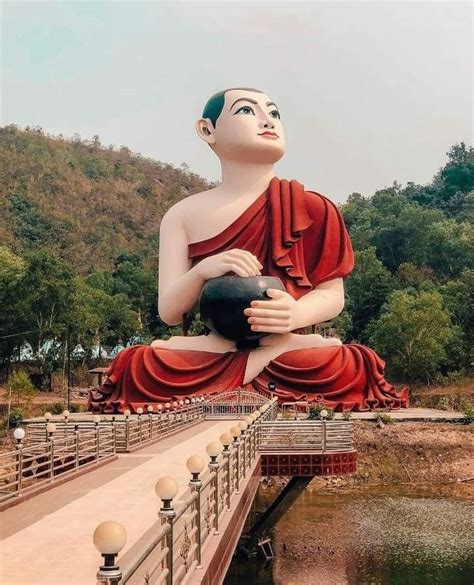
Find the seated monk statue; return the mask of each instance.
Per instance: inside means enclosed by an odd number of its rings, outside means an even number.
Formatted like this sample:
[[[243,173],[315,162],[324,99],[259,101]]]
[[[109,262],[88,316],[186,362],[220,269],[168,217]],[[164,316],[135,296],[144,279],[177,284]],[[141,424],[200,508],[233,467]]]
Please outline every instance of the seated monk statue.
[[[230,275],[246,278],[262,275],[280,278],[285,290],[268,288],[266,300],[254,301],[243,311],[253,332],[265,333],[256,347],[238,348],[236,343],[213,332],[206,335],[172,337],[167,340],[155,340],[149,345],[134,345],[121,351],[108,368],[106,382],[91,396],[90,407],[94,412],[117,413],[159,403],[226,391],[238,388],[266,390],[270,382],[276,383],[275,392],[280,401],[316,401],[335,410],[362,411],[385,407],[398,408],[408,406],[408,387],[397,390],[384,377],[384,362],[371,348],[358,344],[342,344],[340,340],[306,332],[313,326],[334,319],[344,308],[344,280],[354,268],[354,255],[349,235],[337,206],[322,194],[307,190],[297,181],[280,179],[274,175],[274,165],[285,153],[284,130],[278,107],[267,95],[257,89],[233,88],[217,93],[209,99],[196,126],[197,133],[219,158],[222,170],[222,181],[218,186],[185,198],[171,207],[163,217],[160,228],[158,312],[162,320],[170,326],[181,324],[196,305],[204,285],[208,279]]]

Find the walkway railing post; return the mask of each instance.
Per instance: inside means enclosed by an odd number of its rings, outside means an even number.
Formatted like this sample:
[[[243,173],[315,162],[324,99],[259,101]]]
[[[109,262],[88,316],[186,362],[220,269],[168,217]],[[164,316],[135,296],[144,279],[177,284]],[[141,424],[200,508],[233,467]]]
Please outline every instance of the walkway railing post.
[[[163,523],[169,524],[169,529],[166,535],[166,549],[167,547],[166,562],[168,572],[166,576],[166,585],[173,585],[173,575],[174,571],[173,564],[174,550],[173,552],[174,540],[173,531],[174,521],[176,514],[172,504],[172,500],[178,494],[178,485],[174,479],[170,477],[166,477],[159,479],[155,486],[155,490],[158,496],[162,501],[162,506],[159,511],[159,515]]]
[[[111,425],[112,423],[112,441],[113,445],[112,448],[114,455],[117,451],[117,429],[116,420],[115,416],[112,416]]]
[[[210,472],[215,474],[213,479],[214,489],[214,534],[219,535],[219,468],[220,466],[217,460],[217,458],[222,451],[222,444],[217,442],[213,442],[206,446],[206,451],[210,458],[211,459],[208,465]]]
[[[138,439],[139,445],[142,441],[142,419],[143,409],[140,407],[136,409],[136,410],[138,417]]]
[[[202,481],[200,478],[200,474],[203,470],[205,466],[203,459],[197,455],[193,455],[187,461],[186,466],[192,477],[188,484],[192,492],[196,493],[197,510],[196,521],[197,532],[196,536],[197,552],[197,568],[202,568],[202,541],[201,500]]]
[[[119,566],[115,564],[117,556],[124,546],[126,541],[126,533],[122,525],[113,521],[105,521],[100,524],[94,532],[93,539],[94,544],[102,555],[104,560],[97,573],[97,585],[119,585],[122,581],[122,572]]]
[[[96,449],[96,461],[98,461],[100,457],[100,428],[98,424],[97,423],[95,429]]]
[[[231,509],[230,503],[231,499],[231,488],[232,490],[231,483],[232,479],[231,468],[231,461],[230,459],[231,453],[229,449],[228,449],[224,451],[224,457],[226,458],[227,474],[227,482],[226,486],[227,490],[226,497],[227,495],[227,510],[230,511]]]
[[[240,479],[240,442],[241,441],[237,440],[236,445],[236,489],[235,493],[239,495]]]
[[[125,420],[125,451],[127,452],[129,451],[130,435],[130,415],[131,413],[129,409],[124,410]]]
[[[230,460],[231,452],[229,448],[232,441],[232,435],[229,433],[223,433],[220,437],[220,441],[224,448],[222,453],[224,458],[224,463],[223,467],[225,471],[227,479],[226,484],[226,498],[227,510],[230,510],[231,484],[231,469]]]
[[[51,433],[50,442],[50,465],[49,476],[50,480],[52,480],[54,476],[54,440],[52,435]]]
[[[75,425],[74,429],[75,451],[75,465],[76,471],[79,467],[80,455],[80,445],[79,426]]]
[[[326,450],[327,435],[326,432],[326,422],[324,419],[322,422],[322,451],[325,452]]]
[[[153,406],[149,405],[147,408],[149,419],[149,439],[152,439],[153,421]]]
[[[21,492],[22,488],[23,465],[23,445],[20,440],[17,444],[17,474],[18,472],[17,481],[17,495],[19,496]]]

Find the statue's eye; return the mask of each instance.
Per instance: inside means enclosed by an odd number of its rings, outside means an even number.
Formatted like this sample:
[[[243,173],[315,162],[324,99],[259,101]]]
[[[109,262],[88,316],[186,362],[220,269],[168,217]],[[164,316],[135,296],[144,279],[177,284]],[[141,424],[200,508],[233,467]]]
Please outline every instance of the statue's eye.
[[[270,116],[275,118],[280,119],[280,112],[279,114],[278,110],[274,110],[270,112]]]
[[[248,115],[255,115],[254,111],[253,110],[250,106],[242,106],[242,107],[238,109],[235,113],[236,114],[242,113]]]

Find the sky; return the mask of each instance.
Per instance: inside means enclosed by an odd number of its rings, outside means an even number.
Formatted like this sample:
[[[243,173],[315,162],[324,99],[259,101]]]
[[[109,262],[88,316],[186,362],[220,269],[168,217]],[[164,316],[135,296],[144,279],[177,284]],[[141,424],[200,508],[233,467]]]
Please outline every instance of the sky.
[[[279,178],[294,179],[340,203],[355,191],[368,196],[395,181],[426,184],[446,161],[446,153],[455,142],[472,142],[472,13],[470,2],[350,1],[277,2],[273,1],[234,2],[76,1],[2,1],[1,6],[1,83],[0,124],[34,125],[51,134],[71,137],[76,133],[87,139],[98,133],[103,145],[125,146],[148,157],[177,165],[186,162],[191,170],[211,180],[220,180],[219,161],[194,130],[207,99],[218,90],[239,86],[260,88],[278,104],[287,140],[287,152],[274,169]]]

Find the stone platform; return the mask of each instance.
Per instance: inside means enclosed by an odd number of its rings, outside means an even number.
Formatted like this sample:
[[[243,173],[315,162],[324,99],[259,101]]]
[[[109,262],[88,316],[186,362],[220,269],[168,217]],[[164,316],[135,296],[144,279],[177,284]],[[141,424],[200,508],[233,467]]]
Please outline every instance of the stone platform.
[[[425,408],[405,408],[407,409],[394,410],[386,412],[394,421],[402,421],[413,422],[417,421],[422,422],[462,422],[465,418],[463,413],[459,412]],[[350,420],[374,420],[378,412],[353,412]],[[342,414],[336,414],[336,419],[342,418]]]

